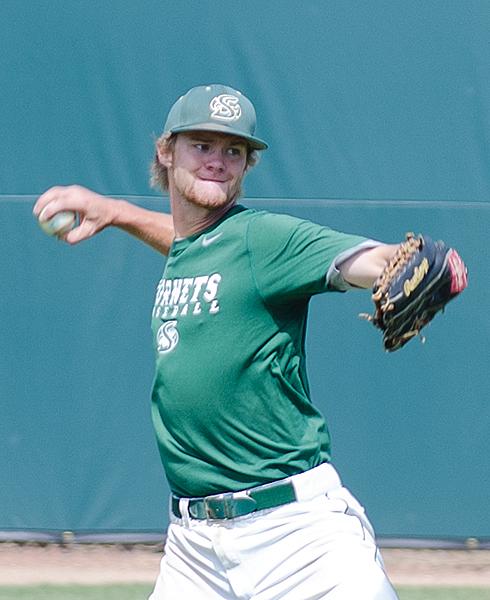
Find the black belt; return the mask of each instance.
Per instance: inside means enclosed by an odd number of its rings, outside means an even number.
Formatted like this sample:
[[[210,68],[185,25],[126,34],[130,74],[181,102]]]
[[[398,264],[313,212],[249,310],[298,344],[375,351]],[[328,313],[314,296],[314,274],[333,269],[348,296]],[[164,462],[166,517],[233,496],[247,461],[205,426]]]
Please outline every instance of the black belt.
[[[296,496],[293,484],[289,481],[279,481],[235,493],[231,492],[199,498],[190,498],[188,505],[189,516],[195,519],[229,519],[249,514],[256,511],[276,507],[296,501]],[[178,518],[183,518],[179,506],[180,498],[172,495],[171,504],[172,513]]]

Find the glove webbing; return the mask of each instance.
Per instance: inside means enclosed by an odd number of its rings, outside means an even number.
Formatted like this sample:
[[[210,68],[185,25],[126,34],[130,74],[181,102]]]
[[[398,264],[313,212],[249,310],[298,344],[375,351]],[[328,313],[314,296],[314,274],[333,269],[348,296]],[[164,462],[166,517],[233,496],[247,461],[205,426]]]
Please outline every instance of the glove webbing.
[[[400,245],[380,276],[374,287],[376,291],[372,294],[372,299],[376,305],[376,307],[384,313],[394,308],[393,304],[388,303],[387,293],[394,278],[397,274],[409,261],[413,254],[420,249],[422,242],[421,238],[416,236],[412,233],[407,233],[405,242]]]

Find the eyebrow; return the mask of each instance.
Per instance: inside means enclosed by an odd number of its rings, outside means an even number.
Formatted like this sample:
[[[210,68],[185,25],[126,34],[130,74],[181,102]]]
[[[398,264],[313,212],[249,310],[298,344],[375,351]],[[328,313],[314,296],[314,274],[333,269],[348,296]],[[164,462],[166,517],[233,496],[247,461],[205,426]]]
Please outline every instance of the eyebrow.
[[[196,134],[191,135],[190,139],[194,141],[210,142],[214,139],[215,135],[204,132],[196,132]],[[231,136],[224,134],[219,138],[224,138],[228,140],[231,145],[242,144],[246,146],[248,142],[244,138]]]

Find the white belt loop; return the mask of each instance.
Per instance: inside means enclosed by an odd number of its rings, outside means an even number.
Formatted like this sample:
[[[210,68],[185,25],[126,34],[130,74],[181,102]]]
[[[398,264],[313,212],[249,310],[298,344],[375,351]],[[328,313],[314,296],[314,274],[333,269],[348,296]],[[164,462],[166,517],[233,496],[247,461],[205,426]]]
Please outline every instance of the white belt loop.
[[[182,521],[184,526],[188,528],[190,527],[189,501],[189,498],[180,498],[179,501],[179,509],[182,516]]]
[[[296,497],[298,501],[306,501],[318,496],[323,495],[332,490],[342,486],[340,478],[334,467],[329,463],[324,463],[320,465],[302,473],[292,476],[290,479],[295,490]]]

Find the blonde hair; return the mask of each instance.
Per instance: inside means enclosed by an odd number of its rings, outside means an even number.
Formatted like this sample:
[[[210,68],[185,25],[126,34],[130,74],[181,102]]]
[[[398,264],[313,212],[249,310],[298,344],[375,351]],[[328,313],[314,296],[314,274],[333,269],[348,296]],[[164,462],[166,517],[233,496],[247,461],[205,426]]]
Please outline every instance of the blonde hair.
[[[169,185],[168,172],[168,168],[161,163],[159,159],[158,152],[166,152],[173,151],[177,134],[167,133],[162,134],[155,142],[156,146],[156,150],[154,158],[150,166],[150,185],[154,188],[158,188],[164,192],[168,190]],[[256,165],[259,160],[259,152],[247,145],[247,170]]]

